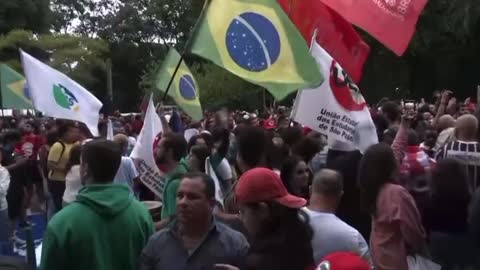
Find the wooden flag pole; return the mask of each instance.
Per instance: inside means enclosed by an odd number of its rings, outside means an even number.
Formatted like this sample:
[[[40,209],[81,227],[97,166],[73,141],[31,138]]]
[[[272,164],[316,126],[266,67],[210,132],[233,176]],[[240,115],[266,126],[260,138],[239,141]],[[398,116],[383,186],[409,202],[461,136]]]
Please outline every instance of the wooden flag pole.
[[[193,41],[193,37],[195,37],[199,27],[200,23],[202,22],[206,12],[210,3],[210,0],[205,0],[205,1],[198,19],[188,40],[187,41],[178,63],[173,73],[166,89],[162,98],[162,102],[164,102],[175,77],[184,59],[185,54],[189,51]]]

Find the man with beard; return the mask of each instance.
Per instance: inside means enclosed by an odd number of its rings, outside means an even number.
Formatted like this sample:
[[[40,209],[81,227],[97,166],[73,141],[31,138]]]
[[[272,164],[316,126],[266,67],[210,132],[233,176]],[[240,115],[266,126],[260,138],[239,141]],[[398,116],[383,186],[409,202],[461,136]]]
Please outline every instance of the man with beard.
[[[161,164],[162,169],[167,173],[164,187],[162,204],[162,211],[161,215],[162,221],[157,225],[157,229],[163,228],[166,225],[173,219],[177,212],[177,207],[176,202],[177,196],[177,192],[182,176],[188,172],[188,163],[185,157],[187,154],[187,143],[185,140],[183,135],[171,133],[166,133],[161,139],[156,150],[157,164]]]

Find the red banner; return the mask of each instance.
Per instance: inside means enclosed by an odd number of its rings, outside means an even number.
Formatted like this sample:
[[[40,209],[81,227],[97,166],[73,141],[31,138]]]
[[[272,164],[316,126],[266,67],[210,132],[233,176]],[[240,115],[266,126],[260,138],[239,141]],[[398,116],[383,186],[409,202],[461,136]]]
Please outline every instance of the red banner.
[[[319,0],[278,0],[278,1],[310,45],[313,35],[317,29],[317,41],[347,72],[354,81],[358,83],[362,76],[364,65],[368,57],[370,50],[369,46],[362,39],[350,23],[334,11],[325,5]]]
[[[320,0],[325,4],[340,14],[347,20],[368,32],[387,47],[400,56],[405,52],[415,32],[418,19],[428,0],[330,0]]]

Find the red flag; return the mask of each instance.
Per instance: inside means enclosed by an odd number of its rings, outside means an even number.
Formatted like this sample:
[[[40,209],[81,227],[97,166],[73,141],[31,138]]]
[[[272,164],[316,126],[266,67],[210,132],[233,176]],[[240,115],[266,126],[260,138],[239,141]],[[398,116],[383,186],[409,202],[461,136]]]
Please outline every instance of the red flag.
[[[320,0],[325,4],[340,14],[347,20],[368,32],[387,47],[400,56],[405,52],[415,32],[418,19],[428,0],[331,0]]]
[[[355,82],[359,82],[362,76],[364,65],[368,57],[370,50],[369,46],[360,37],[351,24],[334,11],[325,5],[319,0],[278,0],[278,1],[310,45],[313,35],[316,29],[318,30],[317,42],[337,61],[341,64],[350,76]]]

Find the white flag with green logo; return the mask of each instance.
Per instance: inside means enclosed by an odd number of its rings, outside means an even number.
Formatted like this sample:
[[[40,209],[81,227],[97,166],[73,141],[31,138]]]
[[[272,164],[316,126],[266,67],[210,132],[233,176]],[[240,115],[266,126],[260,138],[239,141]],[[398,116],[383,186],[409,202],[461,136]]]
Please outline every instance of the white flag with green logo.
[[[85,123],[94,136],[98,136],[98,128],[99,114],[102,104],[96,97],[87,90],[64,74],[54,69],[21,50],[20,49],[22,62],[31,99],[35,109],[42,112],[47,116],[58,118],[74,120]]]

